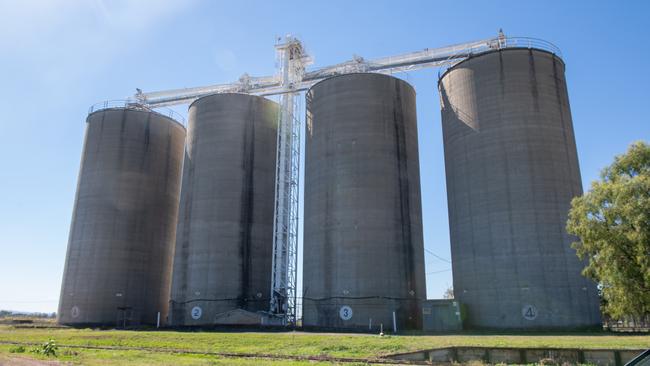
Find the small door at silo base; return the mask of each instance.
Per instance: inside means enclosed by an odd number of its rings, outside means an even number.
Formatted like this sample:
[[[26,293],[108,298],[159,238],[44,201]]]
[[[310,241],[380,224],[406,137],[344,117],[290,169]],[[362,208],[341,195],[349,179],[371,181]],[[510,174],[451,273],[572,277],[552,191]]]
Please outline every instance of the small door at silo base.
[[[461,306],[457,300],[451,299],[441,299],[439,300],[424,300],[422,306],[422,310],[423,330],[426,332],[445,332],[462,330],[463,326],[463,316]]]

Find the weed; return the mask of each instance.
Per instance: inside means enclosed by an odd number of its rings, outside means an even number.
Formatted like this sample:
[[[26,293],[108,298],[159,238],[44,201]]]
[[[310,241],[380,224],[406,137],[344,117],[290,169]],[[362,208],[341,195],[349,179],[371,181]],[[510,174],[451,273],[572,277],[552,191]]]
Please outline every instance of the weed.
[[[53,339],[49,339],[47,342],[43,343],[40,347],[36,347],[31,350],[31,352],[43,355],[48,357],[53,356],[51,357],[56,357],[56,353],[58,349],[58,347],[56,343]]]
[[[12,353],[24,353],[26,351],[25,347],[21,345],[22,346],[17,346],[9,348],[9,352]]]

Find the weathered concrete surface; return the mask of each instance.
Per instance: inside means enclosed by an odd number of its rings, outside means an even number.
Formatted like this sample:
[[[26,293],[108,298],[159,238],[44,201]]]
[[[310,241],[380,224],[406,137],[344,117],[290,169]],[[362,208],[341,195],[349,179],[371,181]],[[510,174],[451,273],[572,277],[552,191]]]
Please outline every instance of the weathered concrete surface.
[[[432,363],[463,363],[480,362],[490,364],[522,364],[537,363],[570,365],[579,364],[593,364],[605,366],[622,366],[645,351],[643,350],[587,349],[577,349],[569,348],[565,349],[551,348],[514,348],[492,347],[450,347],[397,354],[386,356],[388,359],[408,361],[425,364]]]
[[[473,348],[469,347],[469,348],[456,349],[456,354],[455,361],[462,363],[467,363],[471,361],[475,361],[475,360],[488,362],[489,356],[489,351],[484,348]]]
[[[548,350],[540,349],[536,350],[535,349],[531,350],[527,350],[525,353],[525,363],[533,363],[537,364],[541,363],[545,360],[549,361],[552,360],[551,362],[559,364],[578,364],[580,360],[580,353],[576,350],[566,350],[556,349]]]
[[[251,312],[241,309],[234,309],[221,314],[217,314],[214,319],[214,325],[242,325],[257,326],[262,325],[264,317],[265,318],[263,314]]]
[[[579,274],[583,266],[570,245],[575,238],[566,233],[565,226],[571,199],[583,193],[564,73],[564,63],[558,58],[544,51],[521,49],[505,49],[470,58],[447,71],[439,81],[442,109],[442,118],[455,296],[468,310],[467,324],[472,327],[499,328],[569,328],[599,325],[600,321],[596,285]]]
[[[374,331],[382,324],[386,331],[393,329],[392,312],[396,312],[398,329],[421,328],[420,300],[426,298],[425,287],[415,94],[412,87],[402,80],[379,74],[349,74],[328,79],[317,84],[307,93],[307,107],[305,180],[303,324],[308,327],[349,328],[368,328],[371,320]],[[352,311],[350,319],[345,320],[346,316],[344,306],[349,306]]]
[[[65,324],[92,324],[119,325],[156,324],[158,311],[163,322],[167,314],[171,273],[171,267],[181,181],[181,168],[185,135],[184,127],[171,119],[156,113],[130,109],[107,109],[88,115],[86,134],[73,214],[58,312],[58,322]]]
[[[525,362],[525,351],[520,350],[516,349],[490,349],[488,355],[490,364],[498,364],[507,363],[524,364]]]
[[[213,324],[216,315],[239,307],[249,311],[267,310],[270,296],[277,131],[278,104],[261,97],[241,94],[220,94],[200,98],[190,106],[188,132],[174,266],[171,304],[172,302],[172,325],[190,325]],[[196,320],[190,315],[194,308]],[[196,308],[201,309],[199,318]]]
[[[616,359],[612,352],[604,350],[592,350],[584,352],[584,362],[582,363],[601,366],[614,365]]]

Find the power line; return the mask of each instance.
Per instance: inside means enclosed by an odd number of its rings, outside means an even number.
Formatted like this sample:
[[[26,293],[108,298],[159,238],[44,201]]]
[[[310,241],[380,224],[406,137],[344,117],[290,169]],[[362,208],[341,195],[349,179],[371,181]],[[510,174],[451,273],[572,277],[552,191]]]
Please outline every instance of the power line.
[[[440,256],[436,254],[430,250],[426,248],[424,248],[425,251],[438,259],[447,263],[451,263],[451,261]]]
[[[449,268],[447,269],[435,271],[427,272],[426,275],[441,273],[451,271],[451,268]]]

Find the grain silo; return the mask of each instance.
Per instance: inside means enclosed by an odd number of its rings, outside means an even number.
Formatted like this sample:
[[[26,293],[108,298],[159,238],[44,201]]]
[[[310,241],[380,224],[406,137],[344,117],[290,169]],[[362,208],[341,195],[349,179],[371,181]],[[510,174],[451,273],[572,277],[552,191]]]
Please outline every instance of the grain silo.
[[[425,288],[415,91],[410,85],[400,79],[380,74],[348,74],[327,79],[314,85],[307,94],[307,111],[305,177],[303,316],[303,325],[307,327],[379,329],[381,323],[385,329],[393,329],[393,316],[399,329],[421,328],[420,301],[426,298]]]
[[[133,106],[126,108],[110,108],[97,111],[88,115],[85,141],[72,220],[58,313],[58,321],[64,324],[131,325],[156,324],[160,312],[160,321],[164,322],[168,307],[171,267],[178,209],[185,128],[173,119],[155,112]]]
[[[262,97],[231,93],[205,96],[193,102],[189,108],[188,136],[186,149],[173,275],[171,301],[173,325],[213,325],[224,313],[237,309],[254,312],[269,309],[272,255],[278,107],[276,103]]]
[[[599,325],[599,305],[595,284],[580,275],[583,266],[570,246],[574,238],[566,233],[565,226],[571,199],[582,194],[581,179],[562,60],[552,53],[539,49],[510,48],[484,53],[461,62],[445,72],[438,83],[440,91],[455,295],[467,308],[469,326],[489,328],[570,328]]]

